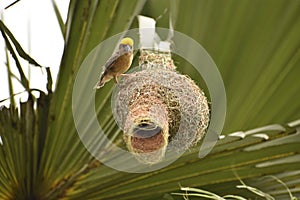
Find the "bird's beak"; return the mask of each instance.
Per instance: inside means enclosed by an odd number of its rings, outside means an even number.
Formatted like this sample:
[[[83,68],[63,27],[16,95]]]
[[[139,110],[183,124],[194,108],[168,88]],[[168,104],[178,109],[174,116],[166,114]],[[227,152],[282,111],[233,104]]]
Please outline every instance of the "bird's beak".
[[[130,52],[131,50],[131,46],[129,45],[125,45],[124,48],[125,52]]]

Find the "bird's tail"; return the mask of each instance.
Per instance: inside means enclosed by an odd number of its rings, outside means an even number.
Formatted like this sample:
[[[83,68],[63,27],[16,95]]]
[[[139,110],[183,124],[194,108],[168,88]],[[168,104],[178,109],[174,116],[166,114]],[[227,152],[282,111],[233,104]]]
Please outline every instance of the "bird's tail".
[[[94,87],[94,89],[98,89],[104,86],[105,82],[103,80],[103,76],[104,78],[103,74],[102,74],[99,81],[97,83]]]
[[[107,79],[107,75],[106,77],[105,73],[102,73],[99,80],[95,86],[94,85],[94,89],[98,89],[104,86],[105,83],[111,79]]]

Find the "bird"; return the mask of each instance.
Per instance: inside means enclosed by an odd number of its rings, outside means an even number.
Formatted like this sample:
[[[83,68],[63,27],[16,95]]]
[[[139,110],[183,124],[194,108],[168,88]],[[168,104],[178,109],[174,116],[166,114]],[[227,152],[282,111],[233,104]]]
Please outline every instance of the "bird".
[[[104,70],[101,75],[100,79],[97,83],[94,88],[98,89],[104,86],[104,84],[112,79],[114,79],[114,83],[118,83],[118,76],[122,76],[126,75],[124,74],[130,67],[132,63],[133,57],[133,46],[134,42],[132,38],[126,37],[122,39],[116,52],[114,52],[110,58],[107,61],[104,66]]]

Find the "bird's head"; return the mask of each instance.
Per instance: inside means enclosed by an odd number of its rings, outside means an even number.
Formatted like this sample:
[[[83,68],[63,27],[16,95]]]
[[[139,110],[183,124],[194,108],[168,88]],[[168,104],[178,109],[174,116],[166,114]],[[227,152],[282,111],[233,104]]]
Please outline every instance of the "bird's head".
[[[125,38],[123,38],[120,43],[119,48],[122,53],[132,53],[133,47],[134,42],[133,41],[131,38],[127,37]]]

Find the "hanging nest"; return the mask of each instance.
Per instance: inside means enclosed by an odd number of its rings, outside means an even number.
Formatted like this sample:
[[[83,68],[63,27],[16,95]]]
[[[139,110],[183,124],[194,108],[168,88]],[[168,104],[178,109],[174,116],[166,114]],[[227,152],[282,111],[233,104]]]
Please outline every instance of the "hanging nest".
[[[123,78],[113,96],[114,109],[114,113],[117,122],[124,132],[124,140],[130,152],[134,154],[139,161],[149,164],[153,164],[161,161],[167,151],[181,152],[186,150],[201,139],[205,132],[209,122],[209,109],[207,99],[202,90],[188,77],[177,72],[170,54],[159,53],[150,51],[141,51],[140,64],[141,71],[134,72]]]

